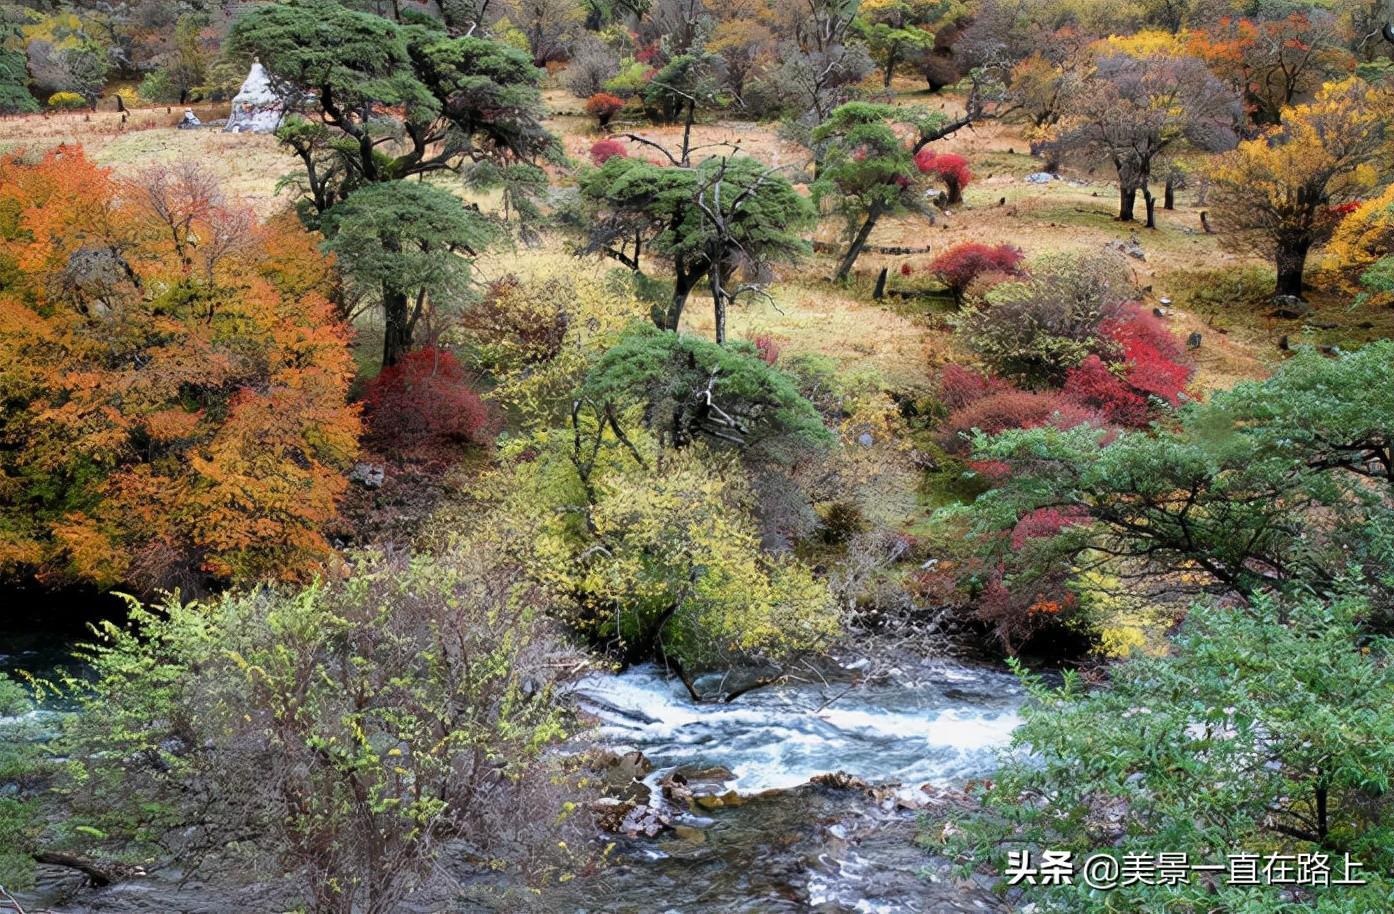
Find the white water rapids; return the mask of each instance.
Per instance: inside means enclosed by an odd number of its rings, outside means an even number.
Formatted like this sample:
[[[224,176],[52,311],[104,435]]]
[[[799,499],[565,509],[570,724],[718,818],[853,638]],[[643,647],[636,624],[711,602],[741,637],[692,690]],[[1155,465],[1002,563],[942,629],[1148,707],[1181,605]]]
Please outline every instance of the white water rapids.
[[[578,685],[584,706],[601,721],[600,738],[609,744],[638,747],[657,766],[725,767],[736,775],[730,786],[743,794],[794,787],[819,774],[841,770],[872,783],[952,785],[992,771],[996,750],[1006,745],[1019,721],[1020,687],[1011,675],[939,660],[910,671],[899,671],[893,681],[863,684],[783,685],[748,692],[729,704],[694,704],[681,683],[650,667],[635,668],[617,676],[594,676]]]

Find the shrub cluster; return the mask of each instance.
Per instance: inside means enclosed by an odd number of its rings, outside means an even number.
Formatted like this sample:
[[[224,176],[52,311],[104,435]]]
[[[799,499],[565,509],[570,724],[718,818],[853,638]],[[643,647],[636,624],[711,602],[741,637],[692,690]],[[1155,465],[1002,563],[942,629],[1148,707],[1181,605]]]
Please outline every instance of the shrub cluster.
[[[453,443],[484,443],[490,426],[488,409],[473,386],[473,380],[451,352],[437,347],[425,347],[407,354],[396,364],[384,370],[368,384],[364,398],[371,436],[380,443],[386,443],[407,452],[428,450],[433,447]]]
[[[1019,249],[1010,245],[992,245],[976,242],[966,242],[955,245],[936,257],[929,265],[928,272],[945,285],[957,304],[962,304],[967,289],[975,281],[989,274],[1000,274],[1003,278],[1021,275],[1020,265],[1025,255]]]

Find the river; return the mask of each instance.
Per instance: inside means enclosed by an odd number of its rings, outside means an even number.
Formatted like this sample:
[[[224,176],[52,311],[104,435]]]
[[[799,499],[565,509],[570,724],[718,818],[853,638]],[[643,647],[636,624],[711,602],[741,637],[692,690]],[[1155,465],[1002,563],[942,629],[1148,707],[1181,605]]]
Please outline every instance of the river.
[[[953,878],[915,845],[917,807],[935,800],[921,785],[948,789],[993,771],[996,750],[1006,745],[1017,723],[1023,692],[1013,677],[1000,671],[938,659],[907,661],[887,674],[860,683],[850,670],[833,682],[778,685],[750,692],[727,704],[693,704],[682,685],[651,668],[589,677],[575,688],[579,703],[598,723],[597,740],[618,753],[640,750],[652,767],[642,779],[657,804],[662,782],[676,772],[706,780],[706,792],[727,800],[680,815],[657,837],[618,838],[612,866],[551,891],[537,902],[546,914],[714,914],[810,912],[825,914],[945,914],[1004,910],[981,886]],[[28,903],[65,914],[148,914],[260,912],[267,896],[257,891],[211,890],[156,877],[60,900],[74,883],[55,870]],[[489,894],[468,892],[444,906],[418,898],[407,907],[415,914],[517,911],[470,897]],[[8,666],[55,659],[36,644],[9,651]],[[847,774],[842,786],[809,784],[811,779],[834,772]]]

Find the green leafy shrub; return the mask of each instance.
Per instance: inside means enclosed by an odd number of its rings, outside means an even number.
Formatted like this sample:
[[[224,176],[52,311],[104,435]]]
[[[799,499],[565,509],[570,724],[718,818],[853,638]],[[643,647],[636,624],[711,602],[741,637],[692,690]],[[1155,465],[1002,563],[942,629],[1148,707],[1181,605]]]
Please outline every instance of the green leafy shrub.
[[[1390,640],[1367,636],[1368,603],[1354,597],[1282,603],[1265,597],[1242,609],[1197,605],[1166,656],[1140,656],[1113,667],[1109,685],[1087,692],[1072,673],[1059,690],[1026,676],[1033,699],[1004,767],[977,789],[984,807],[943,830],[949,852],[967,869],[1002,874],[1008,851],[1072,851],[1077,868],[1090,855],[1188,853],[1190,864],[1225,863],[1227,854],[1260,854],[1277,854],[1327,854],[1333,881],[1343,876],[1343,854],[1359,861],[1365,886],[1243,885],[1231,880],[1191,878],[1174,884],[1125,883],[1110,891],[1094,891],[1080,877],[1068,885],[1029,885],[1021,900],[1069,914],[1127,911],[1210,912],[1370,912],[1387,909],[1394,863],[1390,774],[1394,767],[1393,667]],[[927,844],[942,849],[941,837],[924,836]]]
[[[1027,279],[999,284],[988,292],[984,301],[967,308],[955,320],[958,332],[967,345],[994,373],[1028,387],[1059,386],[1070,369],[1080,364],[1096,347],[1101,324],[1122,315],[1125,304],[1137,296],[1124,264],[1113,255],[1052,254],[1034,260]]]
[[[0,885],[10,889],[24,888],[32,884],[35,873],[35,863],[32,854],[44,824],[32,789],[43,768],[29,715],[34,709],[30,694],[18,683],[0,674]]]
[[[715,444],[737,444],[743,447],[759,446],[764,452],[778,457],[793,448],[822,448],[833,444],[833,437],[812,404],[802,396],[790,377],[763,360],[752,343],[739,340],[722,347],[700,338],[638,325],[626,332],[616,345],[601,357],[582,388],[583,395],[597,402],[626,406],[642,403],[648,426],[665,442],[677,448],[700,438]]]
[[[540,594],[499,551],[477,544],[437,558],[394,559],[360,554],[347,577],[300,590],[264,589],[207,603],[168,602],[155,609],[132,604],[128,628],[105,622],[87,654],[96,682],[71,683],[81,708],[66,738],[74,818],[66,826],[90,855],[159,854],[177,834],[181,869],[242,864],[295,876],[305,907],[312,912],[387,911],[430,877],[439,854],[452,842],[465,841],[481,865],[516,865],[536,877],[559,876],[565,780],[551,750],[568,735],[569,721],[558,691],[566,652],[549,633]]]
[[[571,429],[541,432],[501,444],[502,468],[479,481],[478,492],[495,504],[487,526],[506,532],[527,551],[526,572],[551,590],[559,617],[586,639],[630,662],[658,660],[693,672],[772,664],[827,643],[838,631],[838,617],[827,587],[803,562],[763,552],[752,487],[739,462],[698,442],[676,451],[662,446],[638,420],[638,406],[626,413],[582,411]]]

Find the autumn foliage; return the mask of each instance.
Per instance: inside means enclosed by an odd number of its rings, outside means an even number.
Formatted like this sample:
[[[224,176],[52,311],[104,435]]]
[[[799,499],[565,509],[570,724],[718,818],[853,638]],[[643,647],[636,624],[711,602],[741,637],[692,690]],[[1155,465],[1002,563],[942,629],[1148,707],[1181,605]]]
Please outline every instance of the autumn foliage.
[[[972,179],[972,173],[967,161],[963,156],[952,153],[938,153],[926,147],[915,156],[915,164],[922,173],[934,175],[944,182],[947,193],[947,204],[956,204],[962,201],[962,190],[967,187]]]
[[[940,430],[941,443],[949,452],[964,453],[970,449],[969,433],[975,430],[988,434],[996,434],[1010,429],[1049,426],[1065,429],[1087,423],[1102,424],[1098,412],[1059,392],[1026,391],[1009,389],[982,397],[950,413]]]
[[[1020,265],[1024,255],[1019,249],[1009,245],[992,245],[976,242],[964,242],[955,245],[936,257],[929,265],[929,272],[946,286],[957,303],[962,301],[965,291],[973,281],[987,274],[994,273],[1017,275],[1021,272]]]
[[[369,385],[364,397],[371,432],[374,439],[383,444],[413,450],[444,444],[481,441],[489,420],[488,410],[472,386],[471,378],[452,353],[441,348],[428,346],[408,353],[396,364],[384,370]]]
[[[345,397],[353,373],[345,329],[318,290],[330,286],[329,264],[292,218],[259,225],[192,166],[159,167],[122,184],[74,148],[61,146],[33,165],[13,157],[0,161],[0,381],[7,403],[0,417],[0,568],[58,579],[151,588],[306,575],[330,550],[320,530],[334,518],[345,466],[355,452],[359,419]]]
[[[621,142],[611,139],[602,139],[591,145],[589,155],[593,164],[598,167],[604,165],[610,158],[617,157],[623,158],[627,156],[627,150]]]
[[[1079,365],[1069,370],[1063,389],[1072,400],[1096,409],[1111,423],[1133,427],[1145,425],[1148,419],[1149,411],[1147,399],[1124,382],[1121,377],[1095,354],[1091,354]]]
[[[1145,427],[1154,419],[1161,404],[1177,406],[1193,370],[1182,362],[1182,349],[1176,339],[1157,318],[1136,306],[1126,306],[1117,316],[1101,322],[1093,351],[1078,364],[1068,369],[1060,388],[1037,391],[1020,390],[1007,380],[957,365],[946,365],[940,376],[938,398],[947,415],[940,429],[941,444],[952,453],[967,449],[967,434],[975,429],[991,434],[1014,428],[1027,428],[1050,424],[1064,429],[1084,422],[1124,427]]]
[[[1003,392],[1012,389],[1012,384],[993,375],[981,373],[953,362],[944,368],[940,376],[939,389],[939,400],[942,405],[951,411],[960,409],[991,394]]]
[[[774,365],[779,358],[782,348],[778,341],[768,333],[760,333],[752,337],[752,343],[754,344],[757,355],[768,365]]]
[[[597,119],[598,126],[603,129],[607,127],[614,115],[624,107],[625,103],[624,99],[609,93],[601,92],[592,95],[586,100],[585,108],[586,112]]]

